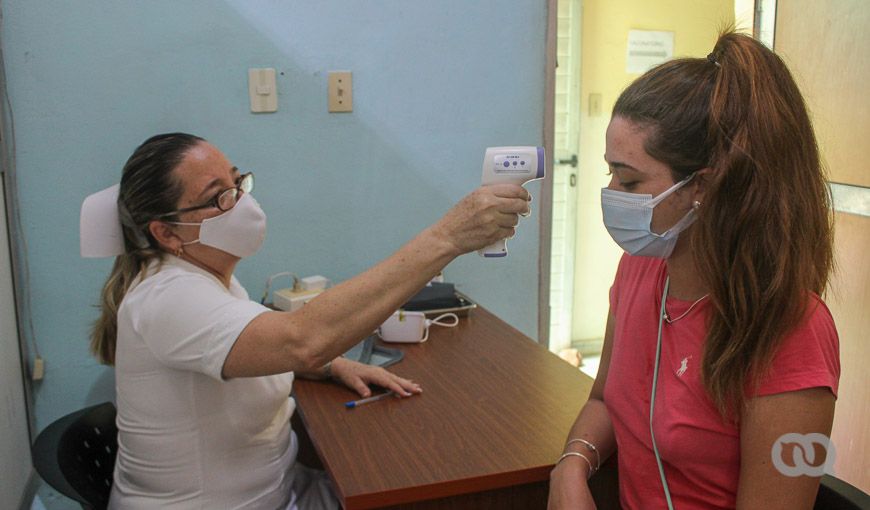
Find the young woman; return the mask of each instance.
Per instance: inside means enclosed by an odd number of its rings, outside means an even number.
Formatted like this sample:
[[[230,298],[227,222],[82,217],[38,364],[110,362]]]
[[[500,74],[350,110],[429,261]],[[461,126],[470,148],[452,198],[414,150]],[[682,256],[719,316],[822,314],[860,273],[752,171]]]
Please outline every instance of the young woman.
[[[622,508],[813,508],[819,476],[786,476],[777,460],[792,462],[791,452],[783,459],[780,438],[787,433],[830,435],[839,375],[838,338],[831,316],[821,299],[832,266],[831,225],[827,189],[811,124],[802,97],[781,58],[748,36],[726,32],[706,59],[676,59],[654,68],[632,83],[617,100],[607,132],[605,158],[613,178],[602,194],[603,221],[614,239],[625,251],[612,288],[602,362],[591,394],[569,434],[565,452],[551,473],[550,508],[594,508],[586,480],[608,457],[617,451]]]
[[[528,192],[516,185],[482,187],[462,200],[441,219],[386,260],[362,274],[322,293],[300,310],[292,313],[271,311],[250,299],[233,274],[237,262],[257,251],[265,236],[265,215],[252,196],[253,175],[241,173],[217,148],[198,137],[177,133],[152,137],[135,150],[123,169],[116,207],[111,202],[105,213],[117,215],[125,241],[102,293],[102,314],[93,331],[92,349],[102,362],[116,365],[119,448],[110,508],[337,508],[337,502],[318,478],[312,490],[311,474],[295,466],[297,447],[289,422],[295,404],[289,397],[294,376],[337,380],[367,397],[372,382],[405,396],[421,392],[420,386],[384,370],[342,359],[340,355],[366,336],[454,258],[512,235],[520,214],[529,213]]]

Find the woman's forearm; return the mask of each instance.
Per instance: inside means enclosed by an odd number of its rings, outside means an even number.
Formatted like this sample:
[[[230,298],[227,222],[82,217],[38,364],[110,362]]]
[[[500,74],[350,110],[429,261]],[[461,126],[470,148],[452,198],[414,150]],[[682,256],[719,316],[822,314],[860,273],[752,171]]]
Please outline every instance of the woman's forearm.
[[[615,435],[608,411],[603,401],[595,398],[590,398],[581,410],[570,431],[566,440],[565,452],[577,452],[583,454],[590,462],[593,468],[598,467],[598,461],[602,464],[613,454],[616,449]],[[588,476],[589,466],[584,459],[574,456],[569,456],[562,460],[557,468],[568,469],[582,474],[581,480],[586,480]],[[570,442],[575,439],[581,439],[594,445],[598,454],[594,453],[581,441]]]
[[[427,229],[385,260],[359,275],[325,291],[296,312],[293,318],[302,330],[312,331],[311,342],[315,366],[321,365],[343,353],[357,341],[370,333],[436,275],[458,254],[453,246]]]
[[[323,292],[300,309],[293,312],[277,312],[265,313],[254,319],[242,333],[225,361],[222,373],[225,378],[260,376],[292,371],[308,374],[319,373],[324,365],[346,351],[376,328],[458,255],[457,249],[430,228],[425,230],[389,257],[365,272]]]

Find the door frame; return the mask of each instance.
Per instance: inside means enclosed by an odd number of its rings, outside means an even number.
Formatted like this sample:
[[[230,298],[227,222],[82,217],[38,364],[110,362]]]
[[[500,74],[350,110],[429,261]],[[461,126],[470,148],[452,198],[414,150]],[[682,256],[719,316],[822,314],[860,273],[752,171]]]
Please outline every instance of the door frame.
[[[555,116],[556,41],[557,37],[557,12],[558,0],[547,0],[544,107],[543,130],[543,143],[548,157],[546,161],[546,177],[541,184],[541,204],[539,217],[538,304],[538,342],[549,349],[550,307],[549,297],[551,284],[550,280],[552,221],[554,128]]]

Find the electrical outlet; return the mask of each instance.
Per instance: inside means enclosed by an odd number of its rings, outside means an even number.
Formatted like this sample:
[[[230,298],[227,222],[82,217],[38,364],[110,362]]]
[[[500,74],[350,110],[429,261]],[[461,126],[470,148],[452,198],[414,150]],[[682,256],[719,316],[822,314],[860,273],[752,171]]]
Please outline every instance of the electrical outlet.
[[[352,75],[351,71],[333,71],[328,73],[328,112],[351,112],[353,108]]]
[[[36,357],[33,363],[32,380],[37,381],[44,379],[44,360],[40,357]]]

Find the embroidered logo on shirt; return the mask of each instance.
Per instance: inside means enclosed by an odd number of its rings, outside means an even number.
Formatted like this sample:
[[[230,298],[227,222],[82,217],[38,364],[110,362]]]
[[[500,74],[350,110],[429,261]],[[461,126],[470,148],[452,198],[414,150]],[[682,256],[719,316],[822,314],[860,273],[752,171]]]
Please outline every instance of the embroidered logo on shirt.
[[[688,366],[688,360],[692,358],[691,354],[690,356],[686,357],[681,360],[681,364],[679,368],[676,373],[677,376],[680,377],[687,371]]]

